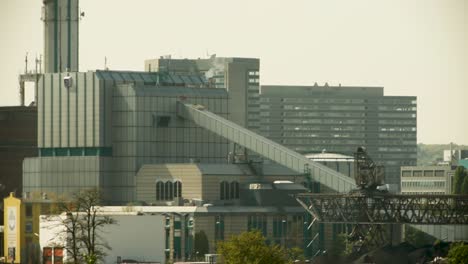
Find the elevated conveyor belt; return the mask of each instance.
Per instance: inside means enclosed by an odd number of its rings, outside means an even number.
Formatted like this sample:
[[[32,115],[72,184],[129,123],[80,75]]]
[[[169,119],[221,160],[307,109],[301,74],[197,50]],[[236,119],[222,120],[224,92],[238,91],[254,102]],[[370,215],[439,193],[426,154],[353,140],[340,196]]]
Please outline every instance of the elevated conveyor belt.
[[[356,187],[354,180],[321,164],[312,161],[300,154],[266,138],[255,133],[209,111],[203,106],[179,102],[177,107],[178,116],[192,121],[196,124],[214,133],[246,148],[295,171],[300,173],[309,172],[313,180],[318,182],[334,190],[342,193],[347,192]]]

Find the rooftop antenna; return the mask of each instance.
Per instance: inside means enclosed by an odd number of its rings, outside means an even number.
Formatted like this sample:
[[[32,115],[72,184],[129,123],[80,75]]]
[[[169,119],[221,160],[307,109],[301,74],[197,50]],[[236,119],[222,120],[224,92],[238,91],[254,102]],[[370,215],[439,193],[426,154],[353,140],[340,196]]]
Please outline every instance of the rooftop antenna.
[[[39,59],[39,73],[42,73],[42,54],[40,54]]]
[[[38,65],[39,61],[36,53],[35,62],[35,72],[37,75],[38,71]]]
[[[105,55],[104,60],[104,68],[105,70],[109,70],[108,66],[107,65],[107,58]]]
[[[25,59],[25,74],[27,74],[28,70],[28,52],[26,52]]]

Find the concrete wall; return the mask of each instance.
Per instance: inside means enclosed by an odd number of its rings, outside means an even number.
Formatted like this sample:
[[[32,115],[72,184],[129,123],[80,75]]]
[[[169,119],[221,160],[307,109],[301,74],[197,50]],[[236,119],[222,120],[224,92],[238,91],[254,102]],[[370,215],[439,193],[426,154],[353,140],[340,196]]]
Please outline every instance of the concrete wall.
[[[106,99],[105,89],[102,83],[92,71],[85,73],[68,73],[46,74],[39,80],[38,95],[38,148],[45,148],[89,147],[109,146],[110,141],[104,133],[104,127],[106,115]],[[73,80],[71,88],[65,88],[63,79],[67,76],[71,76]]]
[[[83,189],[99,187],[103,187],[106,182],[104,172],[109,172],[111,169],[111,159],[106,157],[85,156],[83,157],[54,157],[28,158],[24,160],[23,167],[23,192],[38,193],[45,192],[50,194],[73,193]]]

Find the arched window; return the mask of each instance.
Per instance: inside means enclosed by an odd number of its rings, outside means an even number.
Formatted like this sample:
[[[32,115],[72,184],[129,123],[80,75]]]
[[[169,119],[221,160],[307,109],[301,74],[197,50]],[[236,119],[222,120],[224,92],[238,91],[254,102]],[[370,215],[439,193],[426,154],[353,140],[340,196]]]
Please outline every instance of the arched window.
[[[164,190],[165,188],[164,193],[164,200],[172,200],[173,198],[173,183],[169,181],[168,181],[165,183]]]
[[[230,198],[233,199],[239,199],[239,183],[236,181],[234,181],[230,183]]]
[[[174,197],[182,197],[182,185],[180,181],[176,181],[174,184]]]
[[[229,188],[229,183],[225,181],[222,181],[220,184],[220,199],[223,200],[228,200],[230,199]]]
[[[220,184],[220,199],[223,200],[239,199],[239,183],[236,181],[234,181],[230,183],[226,181],[222,181]]]
[[[156,184],[156,200],[163,200],[164,198],[163,190],[164,188],[164,183],[160,181],[159,180]]]

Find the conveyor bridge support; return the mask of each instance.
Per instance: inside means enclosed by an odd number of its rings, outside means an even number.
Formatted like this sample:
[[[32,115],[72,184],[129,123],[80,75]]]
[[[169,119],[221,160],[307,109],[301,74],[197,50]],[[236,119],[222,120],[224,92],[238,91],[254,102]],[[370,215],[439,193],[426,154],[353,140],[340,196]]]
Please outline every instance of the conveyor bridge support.
[[[207,110],[204,106],[200,105],[178,102],[177,111],[179,116],[192,121],[196,124],[228,140],[259,154],[264,157],[274,161],[299,173],[310,172],[312,180],[316,181],[338,192],[343,193],[348,192],[356,187],[354,179],[333,170],[323,165],[308,159],[304,156],[277,143],[253,132]]]

